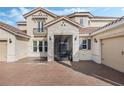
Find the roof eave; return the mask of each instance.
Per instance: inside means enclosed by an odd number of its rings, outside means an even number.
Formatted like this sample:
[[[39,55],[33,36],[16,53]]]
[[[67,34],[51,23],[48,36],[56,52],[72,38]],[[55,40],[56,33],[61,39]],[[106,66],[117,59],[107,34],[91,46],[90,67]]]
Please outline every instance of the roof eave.
[[[15,36],[19,36],[27,38],[30,38],[30,36],[17,33],[10,30],[4,27],[0,26],[0,28],[1,28],[15,35]]]
[[[24,18],[26,19],[30,14],[32,12],[41,10],[48,13],[49,14],[54,17],[57,17],[57,15],[43,8],[39,7],[40,8],[36,8],[29,12],[23,15]]]
[[[91,33],[91,36],[93,36],[103,32],[107,30],[113,29],[123,24],[124,24],[124,21],[121,21],[121,22],[111,25],[105,28],[99,30]]]
[[[72,20],[70,20],[64,17],[62,17],[50,23],[45,25],[44,27],[48,27],[53,24],[63,19],[69,21],[75,25],[76,26],[80,28],[82,28],[82,26],[76,23],[72,22]]]

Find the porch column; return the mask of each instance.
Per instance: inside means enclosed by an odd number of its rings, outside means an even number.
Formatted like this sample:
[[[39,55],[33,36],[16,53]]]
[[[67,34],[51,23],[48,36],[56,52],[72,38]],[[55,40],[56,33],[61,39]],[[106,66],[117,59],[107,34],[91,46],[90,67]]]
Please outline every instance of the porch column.
[[[48,43],[48,47],[47,58],[48,61],[54,61],[54,36],[53,35],[49,35],[49,33],[47,39]]]
[[[78,62],[79,60],[79,35],[78,34],[74,34],[73,37],[73,60],[74,62]]]

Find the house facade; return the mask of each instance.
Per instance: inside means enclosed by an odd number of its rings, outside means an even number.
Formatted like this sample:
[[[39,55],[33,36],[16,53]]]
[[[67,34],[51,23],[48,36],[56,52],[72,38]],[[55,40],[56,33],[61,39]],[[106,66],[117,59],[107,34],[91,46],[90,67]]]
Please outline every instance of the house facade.
[[[47,58],[48,61],[65,60],[70,60],[76,62],[80,61],[81,60],[91,60],[100,64],[102,63],[118,70],[123,72],[124,62],[123,64],[124,59],[123,55],[124,47],[123,49],[124,44],[122,43],[121,43],[124,39],[123,34],[124,36],[124,30],[123,32],[124,24],[123,17],[121,18],[114,17],[96,16],[93,15],[89,12],[76,12],[69,15],[63,16],[59,16],[49,11],[42,8],[37,8],[29,12],[24,15],[25,21],[17,22],[17,28],[11,26],[1,22],[0,25],[0,57],[1,55],[0,61],[14,62],[20,59],[28,57],[43,57]],[[120,46],[119,50],[121,48],[120,52],[121,54],[120,64],[119,65],[114,62],[114,64],[112,61],[117,60],[116,56],[116,52],[115,55],[111,52],[116,48],[113,47],[115,43],[119,44],[117,43],[120,42]],[[113,55],[111,58],[111,53],[115,56],[113,60]],[[107,44],[103,47],[103,43]]]

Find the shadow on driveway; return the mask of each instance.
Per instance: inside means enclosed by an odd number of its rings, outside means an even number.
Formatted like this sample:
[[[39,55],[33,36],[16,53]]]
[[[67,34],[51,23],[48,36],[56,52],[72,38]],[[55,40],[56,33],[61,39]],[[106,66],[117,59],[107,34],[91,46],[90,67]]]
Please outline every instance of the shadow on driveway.
[[[97,78],[101,80],[109,83],[113,85],[120,86],[120,85],[124,85],[124,73],[122,73],[113,69],[102,64],[98,64],[94,62],[90,61],[91,62],[84,61],[82,62],[71,62],[71,65],[64,62],[56,62],[70,68],[83,74],[84,74]]]

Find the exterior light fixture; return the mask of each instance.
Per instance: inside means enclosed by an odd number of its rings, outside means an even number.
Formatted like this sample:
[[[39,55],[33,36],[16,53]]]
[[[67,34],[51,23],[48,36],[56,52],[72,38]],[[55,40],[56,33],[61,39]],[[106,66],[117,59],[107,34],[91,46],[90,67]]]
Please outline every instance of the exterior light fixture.
[[[97,39],[95,38],[94,37],[94,42],[97,43]]]
[[[51,36],[49,36],[49,40],[51,40]]]
[[[77,40],[77,36],[76,35],[75,40]]]
[[[12,41],[13,40],[9,39],[9,43],[12,43]]]

